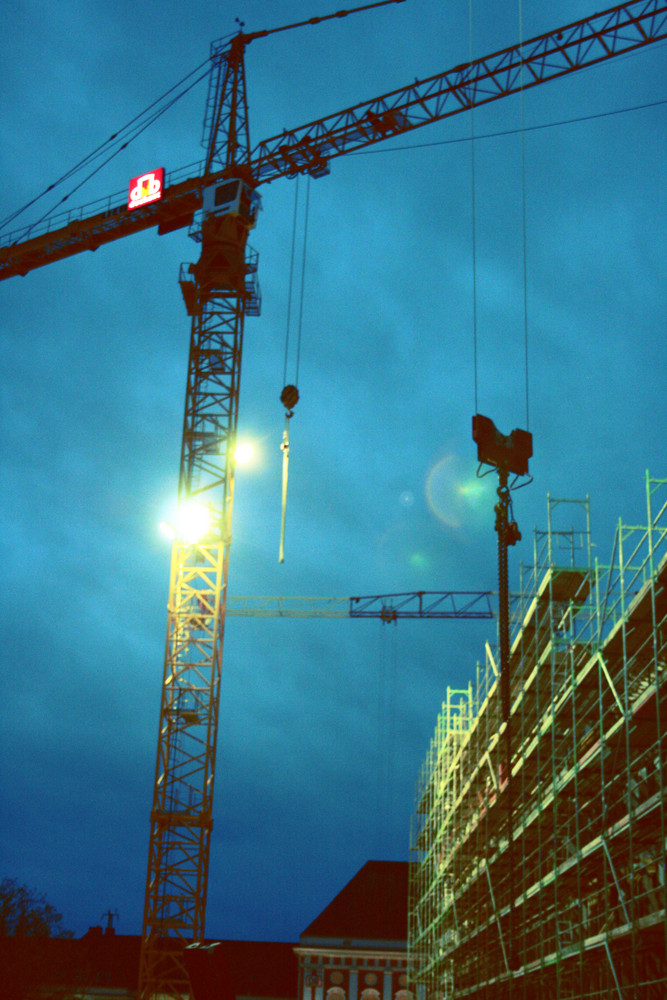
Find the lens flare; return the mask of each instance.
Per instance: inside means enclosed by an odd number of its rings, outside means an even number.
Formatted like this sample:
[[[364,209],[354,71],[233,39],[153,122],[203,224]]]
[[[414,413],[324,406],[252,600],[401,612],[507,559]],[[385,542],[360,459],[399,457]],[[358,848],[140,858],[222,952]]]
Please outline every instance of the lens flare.
[[[480,499],[486,494],[485,486],[476,478],[463,473],[460,459],[455,454],[448,454],[436,462],[429,472],[426,481],[426,497],[430,509],[438,519],[451,528],[459,528],[477,507]]]
[[[414,551],[409,558],[409,563],[412,569],[420,571],[424,571],[430,569],[430,561],[425,553],[421,551]]]

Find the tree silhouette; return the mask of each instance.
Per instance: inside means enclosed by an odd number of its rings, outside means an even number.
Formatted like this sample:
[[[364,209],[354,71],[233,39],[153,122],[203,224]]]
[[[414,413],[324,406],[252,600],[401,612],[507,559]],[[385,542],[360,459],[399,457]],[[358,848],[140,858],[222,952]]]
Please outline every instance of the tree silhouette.
[[[30,1000],[38,994],[42,1000],[63,1000],[72,991],[62,983],[70,979],[70,975],[59,970],[56,976],[57,985],[53,984],[54,963],[45,950],[49,943],[43,939],[68,939],[73,937],[73,933],[62,926],[62,915],[46,900],[45,896],[11,878],[3,878],[0,882],[0,994],[4,1000]]]
[[[53,906],[48,903],[44,895],[38,895],[36,891],[24,885],[20,885],[16,879],[4,878],[0,882],[0,937],[46,937],[71,938],[73,933],[62,926],[62,915]]]

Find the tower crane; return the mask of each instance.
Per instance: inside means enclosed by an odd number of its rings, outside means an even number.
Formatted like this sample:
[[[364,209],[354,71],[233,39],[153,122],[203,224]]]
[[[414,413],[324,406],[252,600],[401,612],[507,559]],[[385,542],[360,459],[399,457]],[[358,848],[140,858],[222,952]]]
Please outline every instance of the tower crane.
[[[405,593],[343,597],[291,597],[229,596],[227,602],[226,615],[245,617],[275,617],[298,618],[312,617],[364,619],[379,619],[385,623],[395,623],[400,619],[437,619],[441,620],[468,619],[490,619],[494,617],[490,591],[418,591]]]
[[[246,242],[259,210],[258,187],[281,177],[326,175],[335,158],[632,51],[667,37],[667,1],[632,0],[552,31],[276,135],[251,147],[244,64],[244,51],[253,41],[309,22],[246,34],[242,29],[229,41],[213,43],[205,122],[206,160],[192,177],[154,169],[132,180],[129,197],[51,217],[45,224],[8,234],[0,247],[0,281],[151,227],[161,235],[193,224],[192,235],[201,247],[198,261],[181,268],[179,279],[191,328],[179,480],[179,503],[196,515],[200,530],[196,537],[184,525],[178,529],[172,548],[166,642],[143,925],[139,997],[182,997],[190,992],[182,954],[183,943],[203,939],[209,859],[222,657],[234,490],[234,459],[245,317],[259,315],[258,255]]]

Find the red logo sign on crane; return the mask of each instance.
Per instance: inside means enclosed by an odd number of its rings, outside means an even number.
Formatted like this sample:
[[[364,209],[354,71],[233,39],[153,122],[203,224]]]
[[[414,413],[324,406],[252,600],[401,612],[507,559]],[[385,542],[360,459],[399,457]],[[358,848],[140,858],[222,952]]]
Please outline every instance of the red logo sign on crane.
[[[131,210],[158,200],[162,197],[164,181],[164,168],[160,168],[131,179],[129,186],[128,209]]]

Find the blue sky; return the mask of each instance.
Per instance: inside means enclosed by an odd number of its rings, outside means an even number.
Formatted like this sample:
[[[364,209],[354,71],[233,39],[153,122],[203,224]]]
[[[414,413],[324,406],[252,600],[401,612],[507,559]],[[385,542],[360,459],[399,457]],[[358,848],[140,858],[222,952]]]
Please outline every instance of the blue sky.
[[[514,509],[525,539],[510,555],[515,584],[520,560],[531,561],[531,528],[546,526],[546,495],[591,499],[595,553],[608,560],[616,520],[643,521],[644,472],[666,476],[665,422],[665,46],[661,45],[547,85],[475,112],[476,297],[473,286],[470,117],[461,116],[360,155],[342,157],[310,189],[298,404],[293,421],[285,563],[278,565],[283,371],[295,184],[284,179],[262,188],[263,210],[250,242],[259,251],[263,315],[246,323],[239,431],[259,444],[259,462],[238,474],[230,578],[232,594],[348,595],[431,589],[493,589],[496,584],[493,482],[475,479],[473,317],[476,298],[479,408],[505,432],[526,424],[524,311],[527,307],[532,485],[515,496]],[[4,571],[0,781],[0,853],[5,873],[42,890],[78,934],[117,907],[121,933],[140,932],[163,652],[169,550],[156,528],[177,481],[189,327],[177,282],[179,262],[196,259],[197,248],[183,230],[162,238],[150,231],[0,285],[1,547]],[[226,633],[207,929],[210,936],[293,940],[367,858],[407,859],[414,786],[447,685],[467,685],[493,623],[306,621],[229,619]],[[236,16],[255,31],[338,9],[323,0],[239,0],[237,5],[62,1],[55,5],[7,0],[0,14],[0,83],[6,99],[0,121],[0,218],[25,204],[207,57],[210,42],[235,30]],[[471,51],[469,3],[408,2],[255,41],[246,61],[252,143],[467,61]],[[124,189],[129,178],[161,164],[171,170],[200,159],[205,90],[201,85],[68,201],[75,205]],[[519,7],[483,1],[472,6],[472,53],[479,57],[519,41]],[[523,3],[523,37],[530,38],[593,12],[584,0],[553,4]]]

